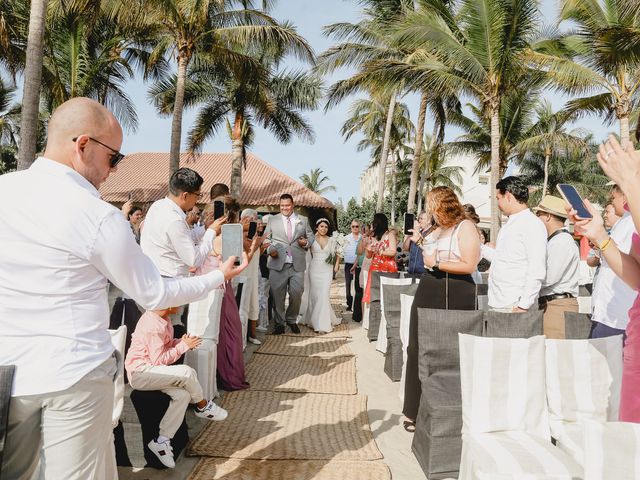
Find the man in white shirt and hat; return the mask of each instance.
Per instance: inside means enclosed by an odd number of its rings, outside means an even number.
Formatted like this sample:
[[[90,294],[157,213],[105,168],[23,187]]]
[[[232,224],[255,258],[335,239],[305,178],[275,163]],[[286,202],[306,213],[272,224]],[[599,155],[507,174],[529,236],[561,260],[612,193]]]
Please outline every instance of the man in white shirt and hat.
[[[549,195],[545,195],[537,207],[533,209],[537,216],[543,223],[547,231],[546,275],[541,288],[539,300],[539,306],[544,312],[544,333],[548,338],[561,339],[565,338],[565,327],[564,312],[578,312],[578,304],[580,256],[578,247],[572,235],[565,226],[568,215],[566,210],[567,204],[563,199]]]
[[[495,249],[485,245],[481,246],[483,257],[491,262],[489,277],[488,301],[490,310],[519,313],[538,308],[537,300],[546,272],[546,254],[547,234],[544,226],[528,207],[529,192],[528,187],[519,177],[509,176],[496,183],[496,194],[499,210],[510,218],[498,233]]]

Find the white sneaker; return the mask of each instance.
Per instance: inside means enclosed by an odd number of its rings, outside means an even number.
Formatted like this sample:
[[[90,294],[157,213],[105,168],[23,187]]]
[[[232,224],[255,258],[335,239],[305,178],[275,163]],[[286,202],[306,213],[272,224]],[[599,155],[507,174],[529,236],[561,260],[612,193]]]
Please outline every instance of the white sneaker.
[[[262,343],[261,341],[256,338],[252,337],[249,337],[247,341],[255,345],[261,345]]]
[[[196,407],[195,410],[195,415],[199,417],[214,421],[221,421],[226,419],[228,415],[228,412],[214,403],[211,399],[209,401],[204,409],[200,410]]]
[[[151,440],[148,444],[148,448],[153,452],[163,465],[169,468],[175,468],[175,463],[173,455],[172,447],[170,444],[170,440],[160,443],[155,440]]]
[[[260,332],[264,332],[263,333],[268,331],[268,329],[267,327],[257,326],[256,329],[256,331]]]

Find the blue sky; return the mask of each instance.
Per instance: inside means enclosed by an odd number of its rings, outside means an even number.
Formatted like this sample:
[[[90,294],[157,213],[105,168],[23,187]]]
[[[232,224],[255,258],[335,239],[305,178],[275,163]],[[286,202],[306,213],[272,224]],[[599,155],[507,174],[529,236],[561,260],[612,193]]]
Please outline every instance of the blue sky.
[[[370,161],[368,152],[356,152],[357,137],[345,143],[340,134],[340,129],[348,114],[349,107],[353,99],[349,98],[325,114],[323,108],[306,114],[316,133],[315,144],[309,144],[297,139],[286,145],[279,144],[267,131],[257,128],[254,142],[251,151],[266,161],[295,179],[314,168],[321,168],[330,179],[329,183],[336,186],[337,192],[327,192],[326,197],[333,201],[342,198],[345,203],[350,197],[359,195],[359,177]],[[298,32],[306,38],[316,52],[320,53],[332,45],[332,41],[322,35],[322,27],[335,22],[358,22],[360,8],[355,0],[280,0],[271,14],[279,20],[290,20],[297,26]],[[122,150],[129,153],[144,151],[168,151],[170,136],[170,118],[159,117],[147,99],[148,86],[139,81],[129,83],[127,90],[136,105],[139,117],[139,127],[136,133],[126,133]],[[225,128],[221,130],[217,137],[207,142],[204,148],[206,152],[230,151],[230,142]],[[611,128],[603,126],[599,118],[587,117],[576,125],[593,130],[597,138],[602,138]],[[555,0],[542,0],[542,11],[549,22],[553,19],[557,10]],[[415,95],[409,95],[401,100],[409,105],[414,123],[416,121],[419,98]],[[183,137],[193,123],[196,111],[186,111],[183,120]],[[556,109],[563,104],[563,97],[550,93],[549,98]],[[325,79],[326,85],[345,76],[346,72],[339,72],[332,77]],[[458,133],[450,128],[446,136],[453,138]]]

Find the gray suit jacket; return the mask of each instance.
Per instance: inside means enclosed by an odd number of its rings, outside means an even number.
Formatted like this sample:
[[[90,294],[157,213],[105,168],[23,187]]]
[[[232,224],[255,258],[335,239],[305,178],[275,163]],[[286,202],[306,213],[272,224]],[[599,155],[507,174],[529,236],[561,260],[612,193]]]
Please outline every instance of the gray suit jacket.
[[[278,251],[278,257],[273,257],[269,256],[267,263],[269,269],[277,271],[281,271],[285,265],[287,248],[290,244],[292,255],[294,271],[300,272],[306,270],[306,251],[312,244],[315,240],[315,236],[309,225],[307,218],[296,214],[299,222],[294,227],[291,243],[288,239],[281,214],[270,216],[265,230],[264,235],[270,245],[267,251],[269,254],[274,251]],[[297,241],[302,236],[306,236],[308,243],[306,248],[302,248]]]

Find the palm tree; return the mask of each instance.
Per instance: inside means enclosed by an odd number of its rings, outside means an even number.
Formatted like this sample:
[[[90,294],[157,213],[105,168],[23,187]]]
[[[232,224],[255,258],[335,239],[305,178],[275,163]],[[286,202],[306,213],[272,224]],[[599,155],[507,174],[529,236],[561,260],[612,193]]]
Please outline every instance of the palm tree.
[[[300,38],[289,24],[280,25],[264,11],[255,10],[253,0],[146,0],[155,7],[150,14],[150,21],[163,26],[157,50],[172,52],[178,64],[172,122],[170,156],[170,174],[179,168],[179,161],[186,82],[188,69],[192,61],[196,63],[208,61],[231,68],[246,69],[247,64],[254,66],[254,70],[260,69],[255,60],[239,51],[255,51],[267,45],[284,52],[292,52],[302,60],[313,61],[313,54],[308,44],[301,45]],[[234,122],[234,132],[241,132],[242,121]],[[265,0],[261,3],[264,9],[270,2]],[[235,5],[242,7],[236,10],[230,10]]]
[[[544,176],[542,190],[542,196],[547,195],[549,182],[549,167],[552,157],[586,157],[589,153],[589,147],[585,139],[587,132],[583,129],[575,129],[567,132],[566,125],[575,118],[575,114],[567,113],[566,111],[554,112],[550,103],[545,100],[537,103],[536,110],[537,121],[526,133],[523,139],[516,144],[515,149],[522,155],[541,155],[544,159]]]
[[[378,210],[382,209],[385,187],[386,164],[389,151],[389,142],[398,94],[403,90],[402,82],[384,83],[377,82],[367,75],[367,65],[391,58],[401,59],[406,54],[392,45],[388,33],[390,25],[413,9],[413,0],[359,0],[365,6],[363,19],[356,24],[338,23],[324,27],[325,34],[346,41],[329,49],[320,56],[319,71],[327,73],[346,66],[355,66],[359,71],[349,78],[335,83],[329,90],[328,99],[325,109],[331,108],[347,96],[362,89],[375,90],[378,94],[387,96],[388,104],[382,147],[380,154],[377,205]]]
[[[559,20],[571,22],[571,33],[567,35],[551,35],[549,39],[539,41],[536,48],[539,53],[535,58],[539,65],[549,70],[549,75],[558,88],[572,95],[588,95],[570,101],[567,105],[568,111],[603,115],[610,121],[617,119],[620,125],[620,136],[623,146],[629,139],[629,117],[638,104],[638,89],[640,85],[640,20],[637,1],[621,0],[563,0]]]
[[[0,175],[16,169],[17,165],[17,161],[18,141],[17,143],[19,116],[17,114],[19,110],[19,106],[12,104],[15,91],[15,87],[6,85],[4,80],[0,77]]]
[[[287,51],[276,45],[265,45],[262,49],[246,55],[253,62],[242,66],[227,67],[221,64],[199,63],[189,70],[185,87],[185,105],[189,107],[200,107],[193,127],[189,132],[188,145],[191,152],[195,154],[199,152],[207,139],[216,134],[225,123],[232,143],[232,170],[230,190],[233,195],[240,197],[242,180],[242,169],[246,162],[246,148],[253,143],[255,126],[260,125],[268,130],[282,143],[289,143],[295,134],[310,142],[314,139],[313,129],[302,115],[303,111],[316,108],[321,98],[321,82],[315,75],[301,72],[280,71],[278,67]],[[176,81],[175,77],[157,82],[151,89],[150,93],[160,113],[169,114],[173,109]],[[289,37],[298,44],[290,48],[310,49],[304,40],[291,31]]]
[[[446,89],[477,98],[480,103],[483,116],[490,120],[491,144],[491,182],[494,186],[500,178],[500,106],[506,93],[521,86],[524,80],[530,78],[539,81],[540,74],[533,76],[527,67],[531,51],[530,46],[540,17],[536,0],[505,1],[501,0],[461,0],[455,16],[444,7],[435,10],[423,10],[410,13],[397,26],[396,40],[406,49],[411,51],[422,50],[428,52],[420,61],[411,63],[387,61],[378,67],[377,76],[390,81],[404,82],[407,88],[423,91]],[[491,196],[492,219],[491,223],[492,237],[495,241],[499,226],[499,214],[496,198]]]
[[[424,182],[419,195],[424,196],[433,188],[439,186],[446,186],[455,191],[458,195],[462,195],[461,187],[463,180],[462,175],[464,168],[460,166],[453,166],[447,165],[447,158],[445,149],[438,147],[434,147],[427,149],[423,147],[422,153],[419,163],[420,169],[424,174]],[[433,145],[438,145],[429,134],[426,137],[426,143]]]
[[[330,191],[336,191],[336,187],[332,185],[328,185],[322,186],[325,182],[329,181],[329,177],[322,174],[324,173],[321,168],[316,168],[311,170],[309,174],[304,174],[299,177],[305,187],[314,192],[320,195]]]
[[[24,75],[21,127],[21,138],[18,163],[18,169],[27,169],[35,159],[36,149],[38,119],[43,57],[43,46],[45,27],[45,19],[47,8],[47,0],[31,0],[31,5],[29,17],[29,28]]]

